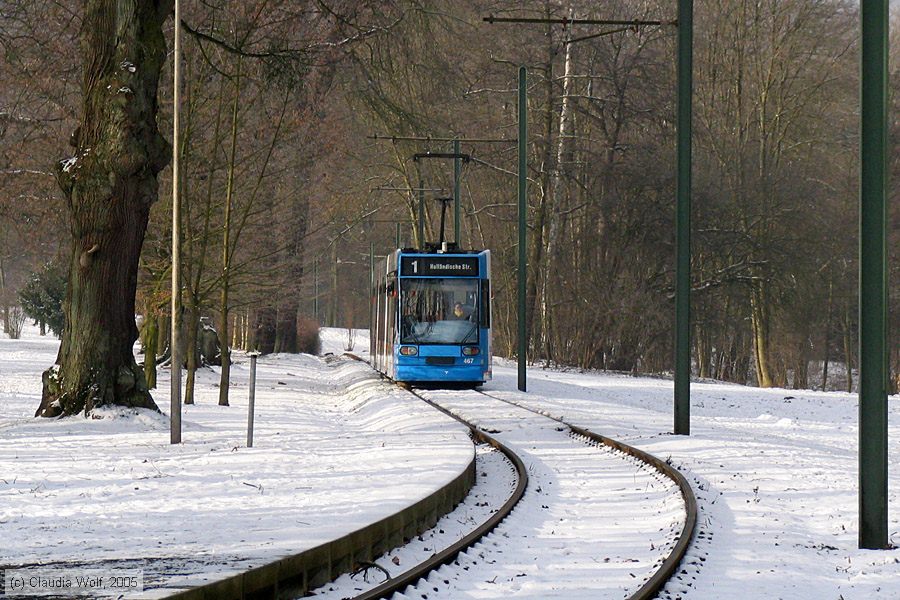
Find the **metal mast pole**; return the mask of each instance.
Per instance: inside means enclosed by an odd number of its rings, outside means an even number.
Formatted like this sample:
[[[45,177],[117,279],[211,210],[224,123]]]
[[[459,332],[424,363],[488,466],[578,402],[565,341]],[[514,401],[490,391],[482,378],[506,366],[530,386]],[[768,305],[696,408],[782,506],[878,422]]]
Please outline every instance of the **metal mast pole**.
[[[424,182],[421,178],[419,181],[418,204],[418,212],[417,233],[419,250],[425,250],[425,245],[424,233],[425,229],[424,224],[425,219],[424,196]]]
[[[180,223],[180,156],[180,96],[181,78],[180,57],[181,53],[180,42],[180,1],[175,0],[175,18],[173,58],[174,64],[173,126],[172,193],[172,256],[171,297],[171,349],[170,428],[170,444],[178,444],[182,442],[181,407],[181,354],[180,350],[181,322]]]
[[[887,273],[886,228],[887,216],[886,191],[888,146],[887,133],[888,29],[888,0],[861,0],[861,146],[860,167],[860,309],[859,318],[860,340],[859,407],[859,511],[860,515],[859,548],[888,549],[888,516],[887,493],[888,489],[887,416]]]
[[[519,70],[518,83],[518,271],[517,275],[518,291],[518,390],[525,392],[527,387],[526,376],[526,354],[527,350],[526,329],[526,284],[527,270],[526,255],[527,189],[527,95],[526,90],[527,74],[525,66],[521,66]]]
[[[677,152],[676,201],[676,280],[675,317],[676,321],[674,391],[674,434],[690,435],[690,382],[691,364],[690,313],[691,211],[691,151],[692,107],[692,30],[693,0],[678,0],[677,64]]]
[[[454,201],[454,241],[457,245],[457,248],[461,248],[460,237],[460,191],[461,171],[460,148],[460,141],[456,138],[453,143],[453,152],[456,156],[454,158],[454,189],[453,193]]]

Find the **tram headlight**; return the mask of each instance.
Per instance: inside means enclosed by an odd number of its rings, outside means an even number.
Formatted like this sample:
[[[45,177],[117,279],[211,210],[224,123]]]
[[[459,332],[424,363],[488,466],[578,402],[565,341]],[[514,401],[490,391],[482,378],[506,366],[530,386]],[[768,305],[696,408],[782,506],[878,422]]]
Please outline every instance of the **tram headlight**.
[[[400,354],[404,356],[415,356],[419,353],[417,347],[413,346],[400,346]]]
[[[479,355],[480,351],[479,347],[475,346],[467,346],[462,348],[462,352],[464,356],[474,356]]]

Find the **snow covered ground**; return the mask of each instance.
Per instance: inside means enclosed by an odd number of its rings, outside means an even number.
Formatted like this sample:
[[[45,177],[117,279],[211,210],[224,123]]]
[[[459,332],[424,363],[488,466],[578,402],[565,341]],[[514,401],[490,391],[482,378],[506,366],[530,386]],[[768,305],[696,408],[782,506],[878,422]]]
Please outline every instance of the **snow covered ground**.
[[[40,397],[40,372],[55,359],[56,343],[27,330],[23,340],[0,340],[0,565],[133,559],[136,568],[151,569],[155,557],[173,557],[171,571],[185,573],[224,572],[315,544],[383,511],[398,508],[452,477],[471,456],[473,450],[463,428],[368,377],[362,365],[346,363],[327,368],[319,358],[278,356],[261,358],[254,449],[245,448],[247,365],[240,357],[235,369],[231,408],[216,407],[216,376],[208,371],[202,378],[198,404],[185,410],[184,446],[169,447],[166,418],[147,413],[134,416],[111,411],[101,420],[44,421],[31,418]],[[900,599],[900,551],[857,550],[857,403],[855,395],[697,383],[692,386],[692,436],[672,436],[672,382],[662,379],[530,369],[528,394],[517,393],[515,365],[500,360],[485,391],[534,407],[673,461],[693,483],[700,506],[700,532],[679,579],[670,583],[662,597],[717,600],[727,598]],[[354,352],[365,356],[369,344],[363,331],[352,336],[344,329],[323,332],[323,352],[343,352],[352,338]],[[894,459],[889,468],[891,542],[900,545],[900,467]],[[890,456],[900,456],[900,398],[890,398]],[[164,410],[169,406],[165,373],[154,396]],[[373,484],[375,472],[389,476],[392,485]],[[352,393],[341,394],[341,385],[357,382]]]
[[[700,532],[681,575],[667,586],[662,598],[717,599],[725,598],[900,599],[900,551],[858,551],[857,466],[857,397],[846,393],[754,388],[720,383],[693,383],[691,437],[668,435],[672,427],[672,381],[607,374],[529,370],[528,394],[517,393],[514,364],[494,367],[495,380],[487,387],[499,395],[633,445],[662,458],[669,458],[689,478],[698,498]],[[892,545],[900,544],[900,417],[900,397],[890,398],[889,420],[889,531]]]
[[[323,543],[397,511],[454,479],[468,464],[475,451],[464,427],[380,380],[362,363],[345,359],[330,367],[314,356],[268,356],[259,361],[253,449],[246,447],[248,361],[239,355],[233,368],[231,407],[217,407],[217,373],[203,372],[196,405],[184,407],[183,445],[169,446],[168,418],[149,411],[104,411],[102,419],[73,418],[56,421],[31,418],[41,398],[40,372],[54,362],[58,342],[28,329],[22,340],[0,340],[0,569],[33,565],[117,565],[144,570],[144,587],[189,585],[213,574],[222,575]],[[159,389],[154,392],[159,405],[168,410],[168,377],[163,371]]]

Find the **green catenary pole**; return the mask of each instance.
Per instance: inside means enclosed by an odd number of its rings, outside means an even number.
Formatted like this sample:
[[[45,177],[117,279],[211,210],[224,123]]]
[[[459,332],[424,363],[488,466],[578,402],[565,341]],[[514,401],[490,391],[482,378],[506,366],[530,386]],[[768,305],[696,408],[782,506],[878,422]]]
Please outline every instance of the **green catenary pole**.
[[[674,433],[681,435],[690,435],[690,307],[691,215],[691,149],[692,109],[692,30],[693,0],[678,0],[677,64],[677,157],[676,196],[676,286],[675,309],[676,330],[675,335],[674,414]]]
[[[518,271],[517,275],[518,293],[518,390],[526,392],[526,354],[527,350],[526,329],[526,282],[527,272],[526,253],[527,187],[527,114],[526,91],[526,68],[522,65],[519,69],[518,84],[518,261]]]
[[[460,239],[460,194],[461,172],[460,145],[460,141],[456,138],[453,143],[454,161],[454,241],[459,249],[461,248]]]
[[[860,307],[859,320],[860,342],[859,407],[859,508],[860,515],[859,548],[888,549],[887,472],[887,341],[886,337],[887,309],[886,229],[887,213],[886,195],[887,162],[888,0],[861,0],[861,142],[860,171]]]
[[[417,233],[419,250],[424,250],[425,246],[424,231],[425,212],[424,205],[424,181],[420,178],[418,189],[418,210]]]

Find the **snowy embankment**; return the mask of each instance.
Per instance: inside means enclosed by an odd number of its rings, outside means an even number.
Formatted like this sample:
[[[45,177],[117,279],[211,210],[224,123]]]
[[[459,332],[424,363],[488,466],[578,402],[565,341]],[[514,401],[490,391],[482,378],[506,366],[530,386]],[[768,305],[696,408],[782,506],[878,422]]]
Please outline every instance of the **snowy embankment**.
[[[218,407],[218,371],[204,370],[199,377],[197,403],[184,409],[183,445],[169,446],[168,417],[156,413],[107,410],[97,419],[44,420],[31,417],[41,398],[40,372],[54,362],[58,342],[27,329],[22,340],[0,340],[0,568],[43,565],[116,566],[144,570],[144,587],[183,586],[242,570],[331,540],[408,506],[455,478],[469,463],[475,451],[464,427],[378,380],[364,364],[344,359],[331,363],[306,355],[273,355],[259,360],[253,448],[246,448],[248,360],[239,354],[233,367],[229,407]],[[154,397],[161,408],[168,412],[168,373],[163,370]]]

